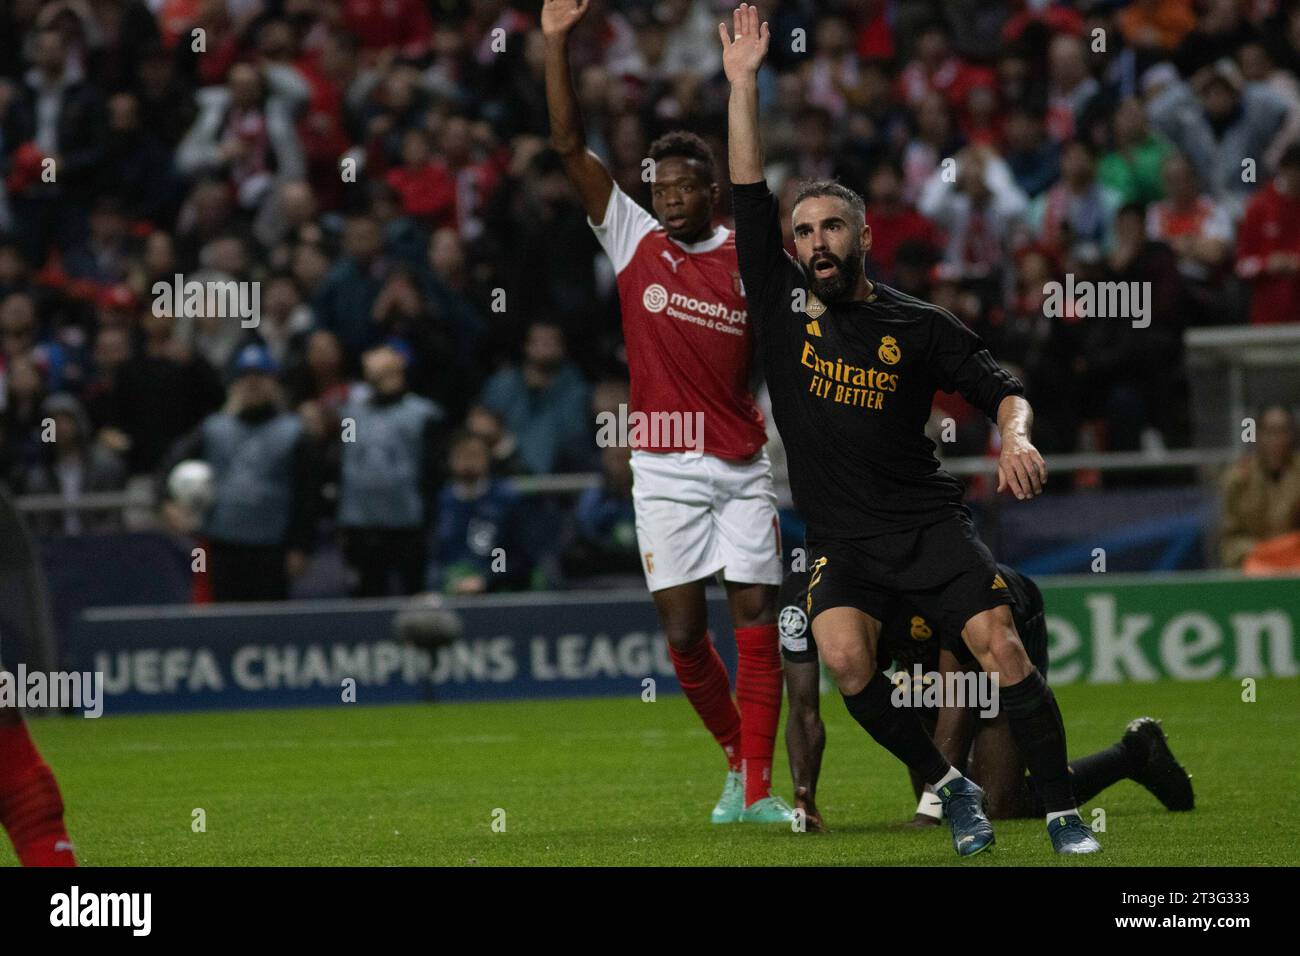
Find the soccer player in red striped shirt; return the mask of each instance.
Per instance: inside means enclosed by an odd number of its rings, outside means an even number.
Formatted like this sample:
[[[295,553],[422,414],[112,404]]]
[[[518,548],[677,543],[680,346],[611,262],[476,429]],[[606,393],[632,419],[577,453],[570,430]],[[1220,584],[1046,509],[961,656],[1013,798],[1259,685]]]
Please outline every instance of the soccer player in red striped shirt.
[[[712,814],[713,822],[790,822],[792,809],[770,791],[772,758],[781,702],[781,665],[775,620],[777,587],[782,579],[780,534],[762,416],[749,389],[752,342],[732,233],[712,220],[719,193],[711,150],[693,133],[670,133],[651,144],[653,217],[622,191],[586,144],[568,61],[568,36],[587,11],[591,0],[545,0],[541,16],[551,140],[616,272],[631,381],[630,433],[637,532],[646,577],[668,642],[671,660],[685,694],[726,754],[729,768],[722,796]],[[728,675],[707,631],[705,583],[722,571],[738,646],[736,701],[732,700]]]

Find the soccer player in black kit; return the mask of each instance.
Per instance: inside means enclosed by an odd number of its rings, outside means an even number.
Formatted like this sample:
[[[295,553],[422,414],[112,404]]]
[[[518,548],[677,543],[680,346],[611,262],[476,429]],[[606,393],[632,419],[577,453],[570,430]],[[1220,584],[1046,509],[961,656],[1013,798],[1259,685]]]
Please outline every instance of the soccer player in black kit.
[[[933,680],[944,686],[950,672],[978,672],[978,665],[959,635],[934,627],[919,609],[895,598],[885,609],[877,650],[878,664],[894,663],[897,697],[910,694],[924,724],[944,756],[977,783],[987,794],[986,811],[991,819],[1033,817],[1044,813],[1033,779],[1027,775],[1004,712],[980,714],[978,702],[968,698],[965,707],[927,707],[923,694]],[[806,570],[789,572],[782,586],[779,630],[788,694],[787,743],[797,809],[803,809],[807,831],[825,830],[815,797],[826,733],[819,712],[820,670],[816,645],[809,637],[805,608],[809,574]],[[1070,761],[1072,786],[1080,804],[1086,803],[1115,783],[1127,778],[1146,788],[1170,811],[1191,811],[1195,801],[1189,773],[1176,761],[1158,721],[1148,716],[1129,721],[1119,742],[1102,750]],[[1046,674],[1049,661],[1044,598],[1032,579],[1001,563],[997,569],[1013,599],[1010,606],[1017,631],[1034,666]],[[940,801],[913,772],[911,782],[919,802],[912,826],[939,825],[942,817]]]
[[[961,637],[983,669],[999,678],[1000,704],[1043,800],[1049,836],[1056,853],[1096,853],[1102,848],[1080,817],[1070,783],[1064,726],[1054,696],[1017,636],[1006,591],[991,553],[976,537],[960,483],[940,468],[924,429],[936,390],[957,391],[996,421],[1002,438],[998,489],[1009,488],[1022,500],[1041,493],[1047,468],[1028,437],[1032,415],[1020,382],[999,367],[977,337],[946,311],[864,278],[863,261],[872,239],[861,196],[834,182],[805,183],[795,198],[793,225],[797,261],[783,247],[777,200],[764,181],[756,76],[769,44],[768,28],[753,7],[743,3],[733,14],[734,41],[723,23],[719,28],[730,91],[728,147],[739,266],[778,430],[786,448],[793,500],[806,522],[810,577],[805,606],[820,655],[857,723],[939,794],[958,855],[969,857],[994,843],[981,789],[951,765],[930,739],[914,709],[891,706],[892,686],[878,667],[877,648],[884,609],[891,596],[903,598]]]

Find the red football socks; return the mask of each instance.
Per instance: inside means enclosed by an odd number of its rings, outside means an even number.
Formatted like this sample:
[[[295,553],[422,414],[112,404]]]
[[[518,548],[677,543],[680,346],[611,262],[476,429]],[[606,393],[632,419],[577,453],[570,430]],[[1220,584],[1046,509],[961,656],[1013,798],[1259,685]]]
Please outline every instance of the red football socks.
[[[708,729],[722,747],[732,770],[740,770],[742,755],[742,734],[741,717],[731,696],[730,683],[726,669],[712,642],[711,635],[707,635],[682,652],[669,645],[669,654],[680,686]]]
[[[770,795],[772,763],[782,701],[782,670],[777,626],[773,624],[735,629],[738,654],[736,697],[741,717],[741,753],[744,769],[745,806]]]
[[[0,824],[8,832],[23,866],[76,866],[75,857],[63,820],[63,802],[52,772],[37,752],[24,723],[0,727]]]

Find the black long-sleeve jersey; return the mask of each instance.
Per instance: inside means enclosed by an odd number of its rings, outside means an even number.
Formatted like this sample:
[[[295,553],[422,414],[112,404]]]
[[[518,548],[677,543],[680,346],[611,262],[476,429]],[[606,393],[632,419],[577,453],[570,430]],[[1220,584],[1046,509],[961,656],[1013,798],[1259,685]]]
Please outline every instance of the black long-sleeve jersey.
[[[923,527],[962,511],[963,484],[939,467],[934,444],[924,434],[935,391],[958,392],[995,420],[1002,399],[1024,391],[1020,382],[996,363],[977,335],[947,311],[878,283],[866,300],[823,303],[809,290],[805,273],[783,248],[777,201],[763,182],[733,186],[736,241],[740,272],[771,398],[774,420],[786,448],[794,502],[807,523],[809,538],[859,538]]]

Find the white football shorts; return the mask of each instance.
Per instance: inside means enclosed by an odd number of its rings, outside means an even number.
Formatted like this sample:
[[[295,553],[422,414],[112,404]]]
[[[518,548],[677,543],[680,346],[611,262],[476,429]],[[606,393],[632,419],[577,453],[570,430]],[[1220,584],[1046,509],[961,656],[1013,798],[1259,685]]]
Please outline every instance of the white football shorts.
[[[705,454],[685,452],[659,453],[633,450],[631,461],[637,537],[648,588],[652,592],[711,577],[721,570],[725,580],[737,583],[779,585],[783,578],[782,552],[779,521],[769,459],[764,450],[748,461],[732,461]]]

